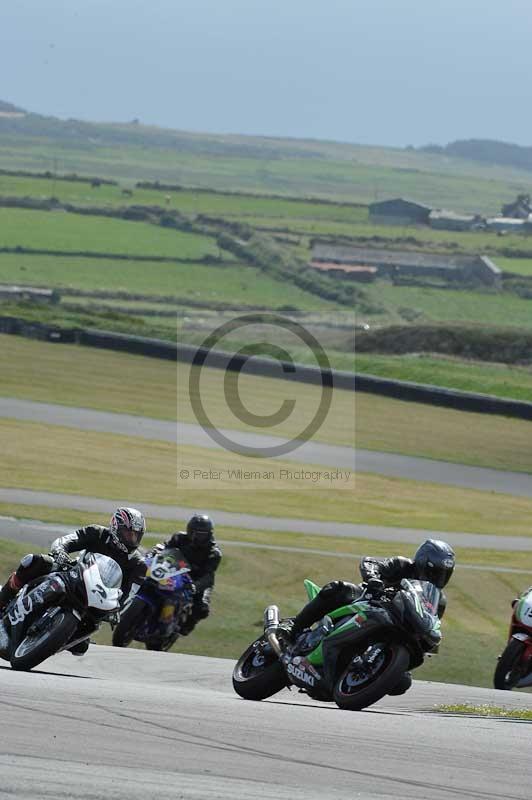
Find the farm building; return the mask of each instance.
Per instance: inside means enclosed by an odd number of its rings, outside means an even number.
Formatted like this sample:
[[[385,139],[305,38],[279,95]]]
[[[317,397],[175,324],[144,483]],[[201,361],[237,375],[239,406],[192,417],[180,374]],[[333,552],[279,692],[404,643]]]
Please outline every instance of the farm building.
[[[401,198],[397,198],[373,203],[369,205],[369,221],[379,224],[406,225],[411,224],[428,224],[431,208],[417,202]]]
[[[364,269],[374,268],[373,277],[427,276],[452,281],[464,282],[477,281],[488,285],[499,286],[501,282],[501,270],[486,256],[456,256],[443,254],[368,248],[338,245],[322,242],[316,242],[313,247],[309,266],[343,278],[360,279]],[[356,268],[350,272],[349,267]],[[364,275],[365,280],[371,279]]]
[[[54,294],[52,290],[28,286],[17,286],[0,284],[0,301],[16,301],[14,302],[29,300],[36,302],[51,302]]]
[[[514,202],[509,203],[502,206],[502,217],[527,220],[532,213],[531,199],[529,194],[519,194]]]
[[[311,261],[310,266],[315,269],[324,272],[334,277],[342,278],[364,282],[372,282],[377,276],[378,268],[374,266],[355,264],[342,264],[331,262]]]
[[[437,229],[457,231],[475,230],[483,228],[486,224],[486,220],[482,217],[478,215],[464,215],[442,209],[434,209],[429,216],[429,223],[432,228]]]
[[[522,219],[506,217],[494,217],[486,220],[486,229],[498,232],[525,232],[525,221]]]

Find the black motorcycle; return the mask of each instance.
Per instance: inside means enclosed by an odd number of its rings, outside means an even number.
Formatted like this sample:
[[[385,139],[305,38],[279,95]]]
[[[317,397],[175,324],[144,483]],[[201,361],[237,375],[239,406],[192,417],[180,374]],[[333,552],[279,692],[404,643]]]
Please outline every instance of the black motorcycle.
[[[0,621],[0,657],[9,661],[14,670],[30,670],[51,656],[63,650],[70,650],[90,640],[90,636],[99,628],[102,622],[110,619],[119,611],[123,573],[118,563],[108,556],[83,550],[74,564],[63,571],[55,571],[26,585],[7,607]]]
[[[321,620],[314,629],[305,631],[294,643],[291,638],[292,619],[280,620],[277,606],[266,607],[264,634],[247,648],[238,661],[233,672],[233,685],[236,692],[245,699],[262,700],[293,684],[315,700],[334,701],[341,709],[360,710],[376,702],[387,694],[401,694],[409,688],[411,680],[407,672],[421,665],[427,653],[434,652],[441,640],[440,621],[437,615],[440,592],[432,583],[404,579],[398,589],[385,589],[380,580],[370,579],[356,600],[335,610]],[[310,600],[318,594],[320,587],[306,579],[305,586]]]

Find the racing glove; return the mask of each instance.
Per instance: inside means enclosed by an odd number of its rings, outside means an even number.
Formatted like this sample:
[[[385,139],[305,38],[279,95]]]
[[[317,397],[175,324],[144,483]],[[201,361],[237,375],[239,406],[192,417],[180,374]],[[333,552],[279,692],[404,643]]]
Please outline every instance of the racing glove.
[[[383,581],[379,578],[375,577],[370,577],[367,581],[367,592],[366,596],[369,598],[378,598],[382,596],[385,590],[385,585]]]
[[[50,554],[54,561],[55,566],[60,569],[64,569],[65,570],[72,566],[76,563],[76,559],[71,558],[68,553],[64,550],[58,550],[50,553]]]

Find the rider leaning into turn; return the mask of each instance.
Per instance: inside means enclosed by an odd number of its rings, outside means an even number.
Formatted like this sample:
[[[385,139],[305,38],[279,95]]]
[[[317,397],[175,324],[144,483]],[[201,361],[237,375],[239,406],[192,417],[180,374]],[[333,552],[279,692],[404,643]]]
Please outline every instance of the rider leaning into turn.
[[[397,587],[404,578],[429,581],[441,591],[437,614],[441,619],[446,607],[446,597],[442,590],[448,582],[453,572],[455,564],[455,553],[448,544],[442,541],[428,539],[421,544],[415,553],[413,559],[398,556],[380,559],[367,556],[361,559],[360,570],[364,582],[371,581],[369,588],[374,592],[378,590],[379,584],[383,587]],[[322,588],[318,595],[305,606],[294,619],[290,637],[294,643],[305,630],[335,609],[353,602],[361,595],[363,588],[360,584],[353,584],[342,581],[333,581]],[[411,674],[407,671],[401,680],[390,694],[402,694],[407,691],[412,682]]]
[[[442,541],[428,539],[421,544],[414,555],[413,559],[398,556],[380,559],[368,556],[361,558],[360,571],[364,582],[374,578],[382,582],[383,586],[390,587],[398,586],[401,580],[405,578],[429,581],[441,590],[446,586],[453,572],[455,564],[455,555],[450,545]],[[333,581],[322,588],[318,595],[305,606],[294,619],[291,636],[293,642],[307,628],[335,609],[352,602],[358,598],[362,591],[362,586],[341,581]],[[442,617],[446,607],[446,596],[442,591],[437,611],[438,617]]]
[[[23,557],[17,569],[10,576],[0,591],[0,613],[24,585],[57,569],[67,567],[74,562],[70,557],[70,553],[85,550],[109,556],[118,563],[122,570],[123,576],[122,588],[123,596],[127,597],[132,585],[140,583],[144,577],[146,565],[138,548],[146,530],[145,520],[141,512],[133,508],[120,507],[113,513],[108,527],[92,524],[57,539],[52,543],[50,554],[30,554]],[[88,642],[82,642],[73,652],[80,656],[88,647]]]
[[[157,545],[147,554],[149,555],[162,550],[166,547],[179,548],[190,565],[192,580],[195,586],[195,592],[191,612],[185,623],[181,627],[181,635],[188,635],[195,627],[199,620],[206,618],[210,612],[210,603],[215,580],[215,573],[222,558],[222,553],[214,538],[214,526],[212,521],[207,515],[195,514],[189,520],[186,527],[186,532],[180,531],[172,535],[166,542]]]

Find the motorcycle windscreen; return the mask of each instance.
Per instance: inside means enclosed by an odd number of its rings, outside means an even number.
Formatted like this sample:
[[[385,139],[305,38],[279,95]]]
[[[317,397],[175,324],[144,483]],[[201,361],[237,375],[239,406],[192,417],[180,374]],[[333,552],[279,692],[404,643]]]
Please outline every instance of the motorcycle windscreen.
[[[435,634],[437,638],[439,633],[440,623],[437,613],[441,594],[439,589],[431,583],[425,581],[409,580],[404,579],[401,583],[401,593],[406,621],[422,635]]]
[[[532,589],[528,589],[525,593],[521,595],[516,606],[515,605],[514,613],[516,618],[520,623],[529,628],[532,628]]]
[[[122,570],[118,563],[111,558],[101,554],[94,554],[94,559],[98,568],[103,585],[107,588],[112,589],[116,589],[121,587],[123,580],[123,575]]]
[[[113,611],[118,608],[122,594],[120,587],[123,579],[123,574],[119,565],[111,557],[87,552],[83,557],[83,580],[86,592],[88,606],[103,611]]]
[[[163,585],[173,586],[177,577],[190,573],[190,567],[180,550],[176,548],[166,549],[156,554],[148,565],[147,576],[155,580]]]

